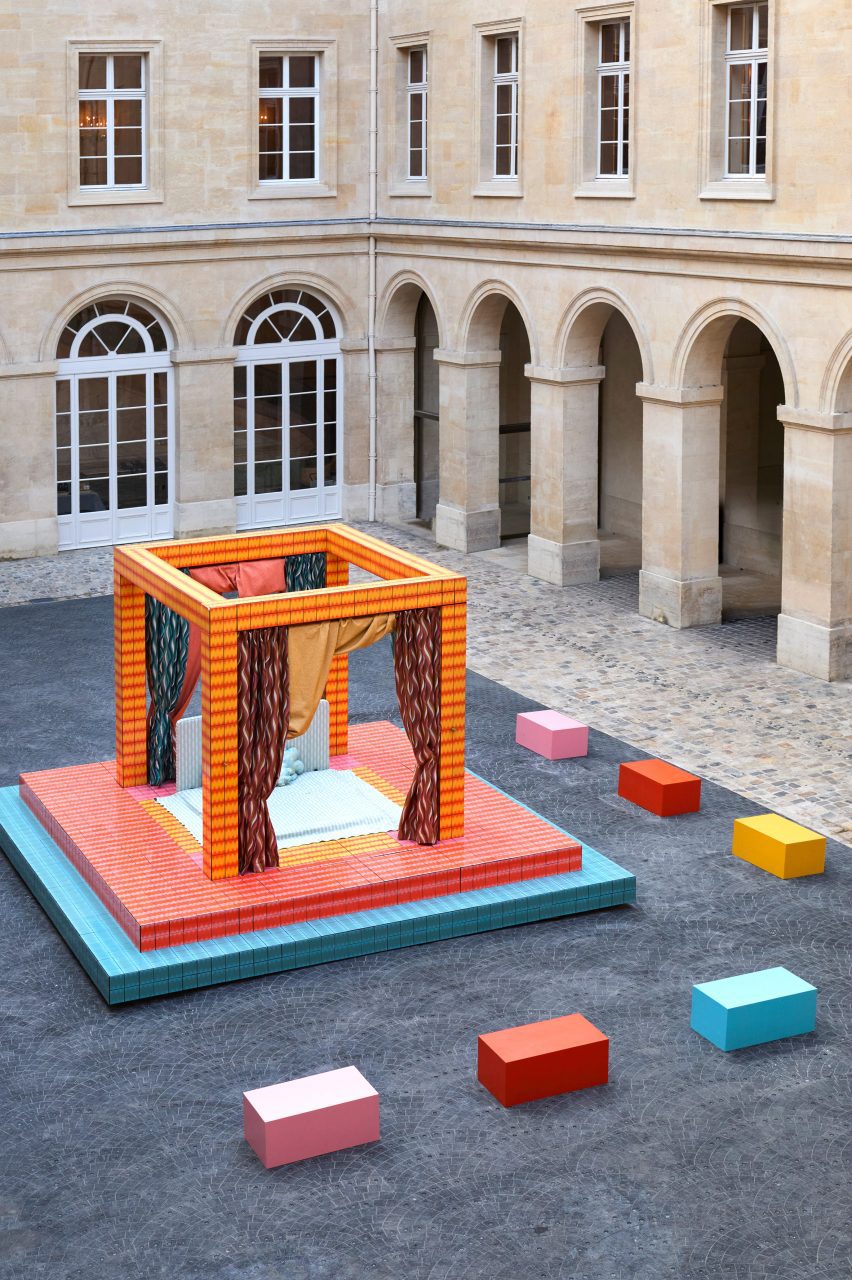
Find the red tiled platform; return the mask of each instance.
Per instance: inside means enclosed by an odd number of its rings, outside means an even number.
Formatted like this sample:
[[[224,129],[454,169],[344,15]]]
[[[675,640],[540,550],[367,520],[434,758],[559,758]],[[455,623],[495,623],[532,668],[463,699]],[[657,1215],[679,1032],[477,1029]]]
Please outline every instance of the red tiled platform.
[[[388,850],[388,835],[378,835],[373,852],[360,837],[356,852],[345,857],[346,841],[328,842],[329,860],[267,871],[262,874],[214,882],[207,879],[193,859],[145,809],[141,795],[117,786],[111,761],[21,775],[20,796],[140,950],[152,949],[577,870],[581,867],[581,846],[555,827],[479,779],[465,775],[465,836],[429,848],[395,840]],[[413,758],[405,734],[387,722],[351,726],[349,750],[352,763],[368,768],[393,787],[406,792],[413,770]]]

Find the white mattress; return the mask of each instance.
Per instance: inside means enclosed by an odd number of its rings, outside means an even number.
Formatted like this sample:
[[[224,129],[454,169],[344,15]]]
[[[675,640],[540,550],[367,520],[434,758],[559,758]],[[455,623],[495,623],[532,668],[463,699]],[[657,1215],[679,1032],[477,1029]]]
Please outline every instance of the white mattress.
[[[350,770],[323,770],[305,773],[289,785],[276,787],[267,802],[280,848],[290,848],[304,844],[397,830],[402,809]],[[193,788],[157,800],[202,843],[202,788]]]

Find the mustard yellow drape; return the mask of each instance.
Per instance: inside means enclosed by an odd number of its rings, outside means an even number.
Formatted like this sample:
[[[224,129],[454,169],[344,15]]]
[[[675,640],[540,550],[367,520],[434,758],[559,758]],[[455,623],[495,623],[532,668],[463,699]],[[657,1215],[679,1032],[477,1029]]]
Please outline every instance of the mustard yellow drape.
[[[290,710],[288,737],[295,737],[305,732],[312,720],[325,689],[333,657],[371,645],[394,630],[396,619],[395,613],[320,623],[290,626],[288,635]]]

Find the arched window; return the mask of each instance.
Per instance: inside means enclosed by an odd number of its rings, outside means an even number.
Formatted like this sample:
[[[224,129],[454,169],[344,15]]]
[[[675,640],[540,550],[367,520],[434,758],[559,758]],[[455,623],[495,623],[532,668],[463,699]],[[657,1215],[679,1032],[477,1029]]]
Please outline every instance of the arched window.
[[[144,307],[124,299],[109,298],[84,307],[65,327],[58,342],[58,375],[56,389],[57,497],[60,549],[97,545],[171,535],[172,460],[170,343],[163,323]]]
[[[336,320],[325,302],[302,290],[290,288],[270,291],[253,302],[240,319],[235,336],[238,352],[234,376],[234,476],[238,527],[245,528],[340,516],[340,471],[342,427],[341,366],[340,348]]]

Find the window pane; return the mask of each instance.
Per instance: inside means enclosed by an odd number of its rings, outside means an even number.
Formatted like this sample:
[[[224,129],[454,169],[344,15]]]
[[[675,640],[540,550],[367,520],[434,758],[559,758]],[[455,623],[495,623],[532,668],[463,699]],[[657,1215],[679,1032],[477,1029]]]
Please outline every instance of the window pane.
[[[115,185],[140,185],[142,181],[142,162],[141,157],[125,157],[115,159]]]
[[[114,119],[116,128],[129,127],[141,127],[142,121],[142,104],[140,99],[117,99],[114,103]]]
[[[56,394],[56,410],[58,414],[66,414],[70,412],[70,384],[67,379],[57,380],[55,392]]]
[[[78,406],[81,411],[96,410],[106,411],[108,406],[108,380],[104,378],[84,378],[79,381],[78,388]]]
[[[142,130],[137,128],[117,128],[115,132],[115,141],[114,148],[116,156],[133,157],[140,157],[142,153]]]
[[[606,143],[618,140],[618,115],[616,111],[608,110],[603,110],[601,114],[600,130],[601,142]]]
[[[601,53],[600,57],[601,63],[611,63],[620,61],[620,23],[603,23],[601,27]]]
[[[125,476],[119,475],[117,479],[117,508],[122,509],[143,507],[147,505],[147,475],[142,473],[137,475]]]
[[[317,488],[317,471],[316,458],[311,458],[291,462],[290,471],[290,491],[294,491]]]
[[[753,6],[749,5],[738,8],[731,8],[730,13],[730,37],[729,50],[734,51],[749,50],[752,46],[753,16]]]
[[[234,438],[234,459],[235,463],[240,464],[245,463],[247,459],[247,434],[245,430],[236,430]]]
[[[247,468],[244,464],[235,465],[234,472],[234,482],[235,496],[246,496],[247,492]]]
[[[167,374],[161,372],[154,374],[154,404],[165,404],[167,400]]]
[[[732,139],[729,143],[728,153],[729,157],[728,169],[730,174],[745,174],[749,172],[749,143],[748,138],[742,139]]]
[[[64,447],[57,449],[57,482],[64,483],[70,482],[71,478],[71,453],[70,448]]]
[[[289,119],[291,124],[313,124],[315,119],[315,99],[311,97],[291,98],[289,105]]]
[[[282,462],[269,462],[255,465],[255,494],[274,493],[280,493],[282,489]]]
[[[294,152],[314,152],[314,125],[291,125],[289,131],[289,151]]]
[[[282,431],[278,429],[271,429],[267,430],[256,430],[254,438],[255,457],[257,462],[263,462],[280,460],[282,456]]]
[[[279,125],[270,126],[262,124],[259,128],[259,149],[262,154],[277,153],[283,151],[283,128]]]
[[[512,176],[512,147],[497,146],[496,150],[495,159],[495,172],[496,176]]]
[[[165,439],[168,434],[168,408],[164,405],[154,407],[154,431],[155,439]]]
[[[496,142],[498,147],[511,144],[512,118],[508,116],[499,116],[496,121]]]
[[[80,153],[81,159],[89,158],[106,157],[107,153],[107,135],[105,130],[89,129],[80,129]]]
[[[334,486],[336,483],[336,455],[327,455],[325,462],[325,470],[324,481],[326,486]]]
[[[315,56],[291,55],[289,59],[289,84],[291,88],[310,88],[315,86]]]
[[[756,152],[755,171],[759,174],[765,174],[766,170],[766,141],[765,137],[761,137],[756,140]]]
[[[143,473],[147,470],[147,442],[143,439],[118,444],[116,450],[116,457],[117,469],[119,476],[123,475]]]
[[[146,412],[144,408],[117,410],[116,421],[117,440],[120,442],[146,440],[147,424]]]
[[[261,88],[279,88],[283,86],[283,56],[261,55],[259,62],[259,84]]]
[[[291,394],[297,394],[307,392],[315,392],[317,388],[317,363],[311,360],[290,363],[290,386]]]
[[[259,181],[280,181],[283,177],[283,158],[281,152],[260,155],[259,163]],[[244,337],[237,336],[237,345],[241,345],[244,341]]]
[[[413,84],[418,84],[423,83],[425,74],[425,51],[421,49],[417,49],[409,51],[409,82]]]
[[[513,85],[509,84],[498,84],[496,90],[496,110],[497,114],[511,114],[513,101]]]
[[[280,396],[282,388],[282,372],[280,364],[260,364],[255,367],[254,387],[256,396]]]
[[[424,95],[420,92],[409,94],[409,117],[412,122],[422,122],[424,115]]]
[[[109,478],[89,478],[81,479],[79,490],[79,508],[81,512],[105,511],[110,509]]]
[[[601,108],[606,109],[617,108],[618,104],[618,77],[614,75],[605,75],[600,77],[600,94]]]
[[[168,501],[168,477],[167,473],[157,473],[154,478],[154,501],[156,505],[165,505]]]
[[[106,72],[107,56],[102,54],[88,54],[80,53],[79,58],[79,86],[81,90],[92,89],[106,89]]]
[[[325,449],[327,454],[336,452],[337,444],[337,430],[336,423],[332,422],[326,422],[324,429],[324,437]]]
[[[105,158],[99,160],[81,159],[80,166],[80,186],[104,186],[107,181],[107,162]]]
[[[106,445],[86,446],[81,445],[78,452],[79,458],[79,465],[81,481],[85,479],[92,479],[108,477],[109,467],[108,449]]]
[[[751,96],[751,79],[752,67],[750,63],[736,64],[730,67],[730,101],[741,100],[749,100]]]
[[[764,100],[767,96],[768,76],[768,64],[765,62],[757,62],[757,97]]]
[[[751,111],[750,102],[736,102],[732,101],[729,110],[729,126],[728,133],[730,138],[737,138],[748,137],[750,128],[750,117]]]
[[[497,74],[508,74],[516,71],[516,40],[514,36],[497,38],[496,43],[496,68]]]
[[[768,3],[762,3],[758,5],[758,47],[762,49],[768,48]]]
[[[317,431],[316,426],[291,428],[290,437],[290,453],[292,458],[302,458],[315,456],[317,452]]]
[[[422,152],[418,149],[409,151],[409,176],[413,178],[420,178],[424,177],[422,159]]]
[[[612,176],[617,174],[617,143],[603,143],[600,148],[600,174],[607,176]]]
[[[625,20],[623,24],[623,39],[624,43],[623,60],[627,63],[630,59],[630,50],[631,28],[630,20]]]
[[[257,399],[255,403],[255,426],[257,431],[272,428],[279,428],[282,420],[281,413],[281,397],[263,397]]]
[[[117,54],[114,58],[114,88],[119,89],[142,88],[142,59],[141,55]]]
[[[311,180],[315,178],[315,158],[313,152],[292,154],[290,158],[290,179],[295,180]]]

